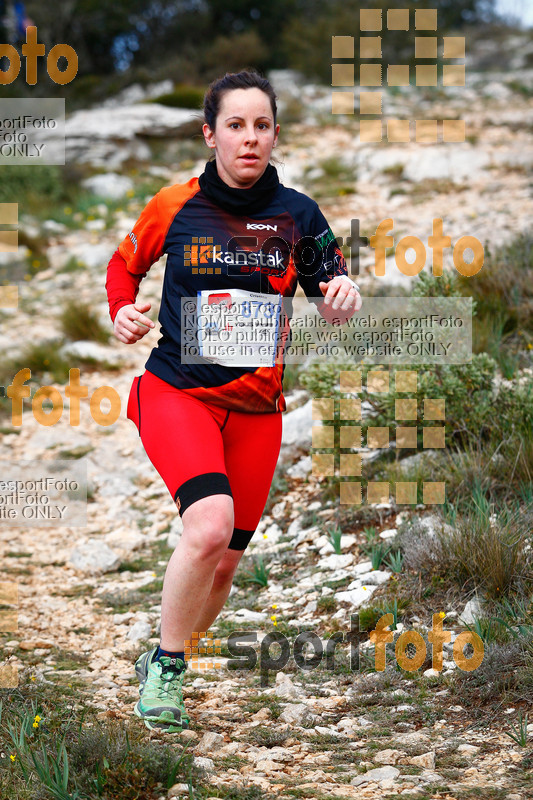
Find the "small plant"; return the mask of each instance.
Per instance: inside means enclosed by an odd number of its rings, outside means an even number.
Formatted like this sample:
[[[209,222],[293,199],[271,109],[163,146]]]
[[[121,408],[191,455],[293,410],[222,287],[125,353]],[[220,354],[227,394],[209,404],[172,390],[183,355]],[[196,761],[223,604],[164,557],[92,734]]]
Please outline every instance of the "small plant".
[[[319,519],[316,510],[308,511],[303,512],[301,519],[301,525],[302,529],[306,529],[312,527],[317,527],[319,524]]]
[[[404,170],[404,165],[400,163],[396,163],[387,167],[382,170],[383,174],[387,175],[396,180],[400,180],[402,178]]]
[[[119,723],[115,720],[98,721],[91,706],[85,704],[86,690],[81,681],[75,690],[47,682],[38,688],[31,682],[10,693],[9,714],[3,714],[0,700],[0,748],[3,757],[12,763],[0,762],[0,797],[30,800],[30,796],[55,800],[97,800],[101,798],[132,800],[159,796],[164,785],[168,789],[180,780],[188,784],[190,797],[195,796],[199,778],[195,778],[196,786],[192,786],[192,756],[183,747],[147,739],[138,725]]]
[[[289,737],[289,732],[278,728],[259,726],[252,730],[251,737],[255,743],[260,746],[272,747],[282,745],[285,740]]]
[[[377,542],[369,546],[362,548],[371,561],[372,569],[377,570],[379,569],[388,553],[390,548],[384,542]]]
[[[391,630],[396,630],[398,622],[398,601],[395,597],[394,601],[383,607],[383,614],[392,614],[393,618],[393,622],[390,626]]]
[[[389,551],[389,548],[385,544],[381,543],[372,547],[370,558],[372,564],[372,568],[376,570],[380,568],[385,557]]]
[[[403,554],[398,550],[390,553],[385,563],[393,573],[400,573],[402,569],[403,563]]]
[[[367,542],[371,545],[375,543],[378,537],[377,529],[373,525],[363,529],[363,534],[365,535]]]
[[[340,526],[336,525],[337,526],[328,526],[327,531],[328,539],[334,550],[335,554],[342,554],[341,544],[341,540],[342,532]]]
[[[519,711],[518,724],[516,727],[511,723],[512,732],[505,732],[505,734],[518,744],[521,747],[526,747],[528,740],[528,730],[527,732],[528,717],[527,712],[524,717],[521,710]]]
[[[187,748],[192,744],[190,739],[184,746],[182,752],[180,756],[174,765],[169,771],[167,779],[167,789],[170,789],[174,785],[176,781],[176,777],[179,771],[186,753]]]
[[[410,601],[406,597],[396,598],[392,599],[385,599],[374,606],[372,608],[373,615],[369,615],[368,622],[371,619],[375,620],[374,625],[384,614],[392,614],[393,618],[393,622],[391,625],[391,630],[396,630],[399,620],[399,615],[403,614],[410,605]],[[362,630],[362,616],[359,622]]]
[[[85,269],[84,263],[74,256],[71,256],[65,263],[62,267],[57,270],[58,273],[69,273],[79,271]]]
[[[368,606],[361,609],[359,613],[359,626],[361,631],[369,631],[374,629],[378,621],[383,615],[385,612],[376,606]]]
[[[533,603],[529,600],[514,597],[512,602],[507,598],[502,598],[501,605],[502,616],[496,617],[496,621],[505,627],[512,638],[527,641],[533,641]]]
[[[319,598],[317,602],[317,610],[327,612],[332,612],[336,610],[337,606],[337,602],[333,595],[326,595]]]
[[[245,583],[256,583],[263,587],[266,587],[268,583],[268,579],[271,568],[265,566],[262,556],[259,556],[253,560],[253,572],[246,572],[242,580]]]
[[[504,626],[496,619],[492,617],[478,617],[473,620],[472,624],[467,624],[466,628],[479,636],[485,645],[495,642],[501,642],[506,640],[510,637]]]

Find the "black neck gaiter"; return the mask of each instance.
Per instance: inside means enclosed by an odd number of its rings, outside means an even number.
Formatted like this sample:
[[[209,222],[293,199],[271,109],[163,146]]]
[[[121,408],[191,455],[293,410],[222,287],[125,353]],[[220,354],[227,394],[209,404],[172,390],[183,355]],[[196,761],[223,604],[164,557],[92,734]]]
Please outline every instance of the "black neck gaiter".
[[[280,184],[276,168],[269,164],[263,174],[251,188],[243,189],[230,187],[219,177],[216,166],[216,160],[206,162],[205,171],[199,177],[199,185],[204,194],[213,202],[231,213],[241,215],[254,214],[267,207],[274,196]]]

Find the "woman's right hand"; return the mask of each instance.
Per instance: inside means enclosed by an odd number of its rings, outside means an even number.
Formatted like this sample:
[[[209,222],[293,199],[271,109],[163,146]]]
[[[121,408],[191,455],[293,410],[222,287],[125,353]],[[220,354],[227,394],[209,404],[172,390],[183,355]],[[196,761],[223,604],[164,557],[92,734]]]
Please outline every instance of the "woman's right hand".
[[[150,302],[124,305],[120,308],[115,317],[114,324],[114,335],[121,341],[127,344],[132,344],[140,339],[152,328],[154,328],[154,323],[149,318],[143,315],[152,307]],[[143,323],[142,325],[136,323]]]

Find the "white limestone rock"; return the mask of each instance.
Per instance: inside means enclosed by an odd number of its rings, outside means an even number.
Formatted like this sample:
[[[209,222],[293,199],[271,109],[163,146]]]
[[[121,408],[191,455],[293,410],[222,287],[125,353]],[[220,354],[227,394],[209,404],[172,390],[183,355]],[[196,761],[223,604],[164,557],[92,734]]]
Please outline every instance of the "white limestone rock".
[[[90,538],[84,543],[77,546],[70,555],[69,561],[76,570],[93,574],[100,574],[116,570],[121,565],[121,560],[117,553],[112,550],[100,539]]]

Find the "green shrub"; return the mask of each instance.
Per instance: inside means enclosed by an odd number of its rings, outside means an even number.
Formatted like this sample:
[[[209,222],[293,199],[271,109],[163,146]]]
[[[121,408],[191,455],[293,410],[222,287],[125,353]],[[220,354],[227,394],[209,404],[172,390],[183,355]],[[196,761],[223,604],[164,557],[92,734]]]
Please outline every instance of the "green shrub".
[[[159,96],[149,101],[165,105],[171,107],[196,109],[200,109],[203,105],[204,89],[198,87],[186,85],[178,85],[170,92]]]
[[[416,517],[413,521],[405,522],[401,525],[395,541],[403,556],[403,564],[406,569],[426,576],[445,573],[451,568],[452,562],[450,555],[444,548],[442,536],[429,534],[427,527]]]
[[[73,341],[84,340],[90,340],[102,343],[107,343],[111,333],[102,325],[98,316],[88,305],[77,300],[71,299],[65,305],[60,317],[61,325],[66,336]]]
[[[481,270],[471,278],[459,278],[460,293],[468,293],[475,299],[476,313],[473,322],[473,345],[475,352],[486,351],[497,361],[504,377],[511,378],[519,366],[527,366],[529,362],[524,351],[533,341],[533,237],[529,234],[522,234],[492,252],[486,245],[485,262]]]
[[[505,321],[504,333],[521,328],[533,332],[533,317],[532,313],[533,293],[533,236],[524,233],[493,251],[486,244],[485,251],[485,261],[481,270],[471,278],[459,278],[459,284],[463,292],[467,291],[476,301],[476,310],[478,318],[488,317],[493,319],[502,317]]]
[[[505,378],[512,378],[519,367],[528,366],[527,347],[533,345],[533,238],[530,234],[520,234],[511,241],[491,251],[489,245],[485,244],[485,257],[483,266],[477,274],[469,278],[450,272],[436,278],[429,273],[421,273],[412,290],[412,296],[471,296],[474,302],[473,331],[473,350],[477,353],[486,352],[496,361]]]
[[[472,579],[476,588],[495,601],[513,591],[525,592],[533,564],[530,547],[531,531],[533,520],[533,508],[512,509],[508,507],[496,508],[480,490],[473,494],[468,510],[458,519],[453,527],[446,529],[440,534],[442,545],[454,564],[459,580]]]
[[[339,371],[343,369],[349,369],[348,365],[343,365],[330,361],[327,362],[315,361],[308,366],[305,370],[300,373],[300,382],[305,389],[315,398],[330,397],[334,396],[334,388],[339,380]]]
[[[50,340],[39,343],[29,344],[21,355],[2,365],[1,374],[4,378],[3,384],[7,378],[10,383],[15,373],[24,368],[29,368],[31,372],[31,377],[27,384],[30,386],[33,380],[40,382],[45,373],[50,373],[55,381],[60,382],[68,380],[70,364],[59,353],[60,342],[56,340]]]
[[[11,165],[1,168],[0,193],[0,202],[17,202],[24,207],[37,203],[41,205],[45,196],[47,205],[58,201],[63,198],[65,192],[61,171],[58,166],[36,165]]]
[[[457,693],[465,704],[484,702],[496,698],[498,703],[510,704],[514,702],[533,703],[533,649],[523,642],[514,640],[506,643],[492,642],[484,647],[484,655],[482,663],[472,672],[463,672],[457,669],[455,677]]]
[[[429,369],[412,365],[408,368],[418,372],[417,393],[419,419],[423,419],[423,400],[428,399],[445,399],[446,444],[458,443],[464,446],[486,434],[489,422],[493,423],[492,416],[494,401],[493,382],[496,370],[496,362],[486,354],[474,355],[470,363],[455,365],[433,366]],[[389,427],[392,431],[396,426],[395,401],[405,395],[390,391],[382,394],[370,393],[364,390],[360,396],[371,405],[373,410],[366,422],[376,426]],[[313,366],[310,376],[303,375],[300,382],[305,386],[320,387],[327,391],[334,380],[338,380],[338,367],[328,364]],[[390,386],[394,386],[393,374],[398,370],[391,368]],[[419,425],[419,446],[422,446],[422,433]],[[363,372],[367,372],[369,368],[364,366]]]
[[[250,29],[240,32],[218,36],[206,47],[202,49],[205,73],[209,80],[219,77],[221,71],[234,72],[249,68],[252,63],[260,70],[269,57],[269,50],[255,30]]]

